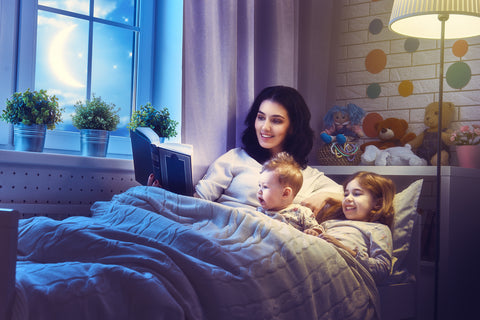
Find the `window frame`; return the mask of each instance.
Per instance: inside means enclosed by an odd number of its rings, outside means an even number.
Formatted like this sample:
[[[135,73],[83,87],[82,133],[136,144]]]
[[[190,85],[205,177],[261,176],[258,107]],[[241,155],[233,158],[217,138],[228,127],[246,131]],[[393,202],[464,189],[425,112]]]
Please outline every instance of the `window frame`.
[[[139,20],[138,26],[140,30],[135,38],[137,55],[134,59],[134,71],[133,76],[135,80],[132,88],[132,110],[137,105],[152,101],[154,55],[155,15],[155,1],[139,0],[138,12],[137,16]],[[43,6],[39,6],[36,0],[21,1],[19,9],[18,36],[17,66],[15,91],[23,91],[29,88],[35,88],[35,71],[37,28],[37,14],[39,8],[46,8]],[[45,151],[72,154],[80,154],[80,133],[71,131],[47,130],[45,145]],[[109,144],[107,157],[131,158],[131,146],[129,137],[111,136]],[[47,8],[49,12],[58,13],[64,13],[64,10]],[[73,13],[68,14],[74,17],[80,15]],[[111,25],[118,24],[112,21]],[[92,20],[100,19],[92,17]]]

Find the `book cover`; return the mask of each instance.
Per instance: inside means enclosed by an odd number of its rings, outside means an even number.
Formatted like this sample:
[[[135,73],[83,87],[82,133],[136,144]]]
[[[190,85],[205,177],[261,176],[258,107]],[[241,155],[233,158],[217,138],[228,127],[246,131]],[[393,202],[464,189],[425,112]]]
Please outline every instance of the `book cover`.
[[[134,165],[135,177],[136,181],[143,185],[147,185],[148,177],[152,172],[164,190],[165,189],[179,194],[192,196],[194,192],[192,174],[192,160],[193,148],[191,145],[175,143],[163,143],[155,132],[150,127],[140,127],[130,133]]]

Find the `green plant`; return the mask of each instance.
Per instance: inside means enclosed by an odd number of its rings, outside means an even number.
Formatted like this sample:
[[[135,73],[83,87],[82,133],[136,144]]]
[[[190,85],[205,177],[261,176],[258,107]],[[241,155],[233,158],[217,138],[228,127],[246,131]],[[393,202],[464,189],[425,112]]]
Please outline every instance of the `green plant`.
[[[128,126],[128,128],[134,131],[138,127],[150,127],[161,137],[169,138],[177,135],[176,129],[178,122],[170,118],[169,112],[167,108],[164,108],[160,110],[156,110],[151,104],[152,103],[147,103],[134,112],[132,116],[131,121]]]
[[[2,113],[1,118],[7,122],[16,125],[18,124],[31,125],[35,124],[40,125],[46,125],[48,129],[54,129],[57,123],[62,122],[61,113],[65,110],[59,107],[58,99],[55,95],[51,96],[47,95],[46,90],[32,91],[28,89],[24,92],[15,92],[10,99],[7,99],[6,106]]]
[[[72,117],[72,124],[78,129],[92,129],[112,131],[116,130],[117,126],[120,121],[119,112],[119,108],[115,108],[115,104],[108,104],[99,97],[97,97],[93,94],[93,98],[90,100],[86,100],[85,103],[79,101],[74,105],[75,109],[75,113]]]

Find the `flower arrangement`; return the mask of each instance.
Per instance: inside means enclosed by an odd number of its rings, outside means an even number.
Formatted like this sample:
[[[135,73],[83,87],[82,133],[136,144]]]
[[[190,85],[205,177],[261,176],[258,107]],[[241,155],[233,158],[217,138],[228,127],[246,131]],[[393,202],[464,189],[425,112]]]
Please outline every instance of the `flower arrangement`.
[[[160,110],[156,110],[151,103],[147,103],[134,112],[132,116],[131,121],[127,127],[134,132],[137,127],[150,127],[157,133],[159,137],[163,137],[167,138],[174,137],[177,135],[176,129],[178,122],[170,118],[169,112],[167,108],[164,108]]]
[[[75,113],[72,117],[72,124],[78,129],[94,129],[98,130],[115,131],[120,121],[119,112],[119,108],[115,108],[115,104],[109,104],[103,101],[101,97],[96,97],[93,93],[93,97],[91,100],[87,100],[83,104],[80,100],[74,105],[75,109]]]
[[[456,145],[476,145],[480,144],[480,125],[473,124],[471,127],[467,125],[460,127],[460,129],[454,131],[451,135],[450,140]]]
[[[54,129],[57,123],[62,122],[61,113],[65,110],[59,107],[58,99],[55,95],[49,96],[45,90],[31,91],[28,89],[24,92],[17,92],[9,99],[7,99],[6,106],[0,118],[15,125],[19,124],[30,125],[45,125],[49,129]]]

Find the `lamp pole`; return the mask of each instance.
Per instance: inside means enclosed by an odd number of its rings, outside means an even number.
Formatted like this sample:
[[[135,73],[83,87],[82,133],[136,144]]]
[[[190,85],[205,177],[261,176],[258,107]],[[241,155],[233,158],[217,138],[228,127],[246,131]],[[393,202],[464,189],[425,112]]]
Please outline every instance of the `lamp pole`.
[[[436,191],[437,196],[436,199],[437,218],[436,225],[436,239],[435,243],[436,248],[435,263],[435,290],[434,309],[434,319],[438,319],[439,294],[439,290],[438,286],[439,280],[440,247],[440,236],[441,204],[441,162],[442,140],[442,116],[443,94],[444,64],[445,29],[445,24],[449,17],[449,14],[439,14],[438,17],[441,23],[440,52],[439,86],[438,109],[438,132],[437,151],[436,174],[437,178]]]

